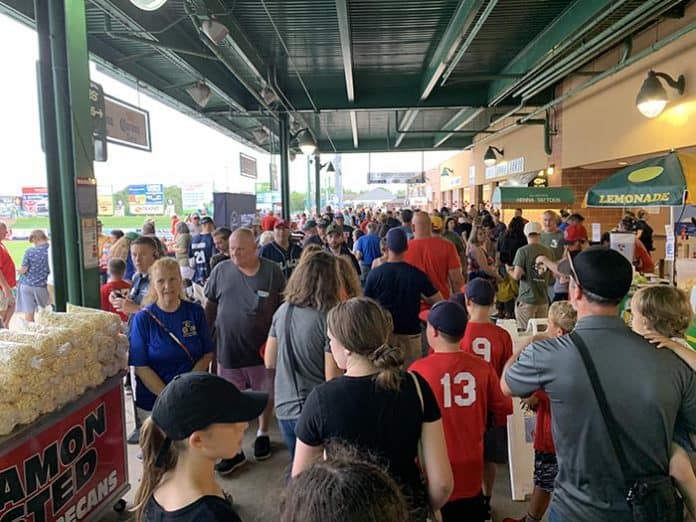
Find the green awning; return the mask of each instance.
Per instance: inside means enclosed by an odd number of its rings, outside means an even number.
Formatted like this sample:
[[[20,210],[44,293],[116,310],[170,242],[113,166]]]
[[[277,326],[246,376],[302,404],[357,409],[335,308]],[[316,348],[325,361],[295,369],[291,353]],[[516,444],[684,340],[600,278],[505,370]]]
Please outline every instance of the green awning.
[[[696,203],[696,156],[683,153],[671,153],[660,157],[652,158],[624,168],[589,189],[586,196],[586,206],[611,206],[615,207],[638,206],[677,206]]]
[[[502,186],[495,189],[492,198],[492,204],[498,206],[507,206],[514,205],[523,208],[530,205],[535,206],[548,206],[569,205],[574,203],[575,199],[573,191],[569,188],[565,187],[524,187]]]

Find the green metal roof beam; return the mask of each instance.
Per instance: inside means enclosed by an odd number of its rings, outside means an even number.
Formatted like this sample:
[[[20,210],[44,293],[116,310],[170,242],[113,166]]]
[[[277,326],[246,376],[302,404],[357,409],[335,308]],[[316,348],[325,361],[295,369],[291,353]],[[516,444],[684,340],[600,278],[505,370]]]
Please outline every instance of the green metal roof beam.
[[[485,108],[465,108],[458,112],[447,122],[443,126],[444,130],[458,131],[467,125],[485,111]],[[455,134],[451,132],[443,132],[434,135],[433,140],[433,148],[438,148]]]
[[[593,25],[603,19],[626,1],[624,0],[576,0],[535,38],[506,66],[499,72],[503,74],[526,74],[533,68],[557,54],[579,36],[578,32],[583,33],[588,29],[587,25]],[[513,80],[496,80],[489,87],[489,105],[497,104],[511,92],[520,82]]]
[[[333,139],[333,145],[336,153],[385,152],[396,152],[389,145],[388,141],[383,138],[367,139],[363,138],[360,142],[360,146],[356,149],[353,145],[352,139]],[[419,137],[413,136],[408,136],[403,141],[398,151],[424,151],[433,150],[432,145],[432,137],[428,136]],[[438,150],[460,150],[472,145],[473,141],[473,136],[458,136],[449,140],[446,146]],[[319,149],[323,151],[333,150],[330,142],[323,140],[319,140]]]
[[[454,14],[427,65],[420,87],[420,102],[427,100],[438,82],[469,28],[474,21],[477,13],[484,0],[460,0]],[[417,113],[417,109],[410,109],[406,114],[402,122],[400,130],[408,131],[415,120]],[[398,148],[406,135],[399,133],[393,147]]]
[[[453,16],[428,63],[421,83],[420,100],[424,101],[429,97],[465,35],[474,21],[477,13],[484,0],[460,0]]]

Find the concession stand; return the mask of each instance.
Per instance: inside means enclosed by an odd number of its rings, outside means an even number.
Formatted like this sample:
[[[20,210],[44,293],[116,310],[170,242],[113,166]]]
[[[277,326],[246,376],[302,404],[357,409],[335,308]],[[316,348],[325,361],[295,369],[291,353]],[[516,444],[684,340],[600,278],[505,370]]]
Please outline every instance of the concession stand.
[[[674,284],[691,294],[692,307],[696,308],[696,155],[680,152],[671,152],[664,155],[645,160],[620,170],[588,190],[585,200],[585,207],[670,207],[670,223],[666,226],[665,279],[660,278],[636,276],[634,282],[636,286],[661,283]],[[696,346],[695,328],[691,327],[689,336],[692,346]]]
[[[19,330],[0,330],[0,477],[0,520],[47,520],[63,522],[79,520],[101,520],[106,511],[125,509],[124,493],[129,490],[126,454],[124,400],[122,382],[127,364],[128,340],[121,332],[121,321],[115,314],[68,305],[68,313],[38,312],[35,323],[23,323]]]

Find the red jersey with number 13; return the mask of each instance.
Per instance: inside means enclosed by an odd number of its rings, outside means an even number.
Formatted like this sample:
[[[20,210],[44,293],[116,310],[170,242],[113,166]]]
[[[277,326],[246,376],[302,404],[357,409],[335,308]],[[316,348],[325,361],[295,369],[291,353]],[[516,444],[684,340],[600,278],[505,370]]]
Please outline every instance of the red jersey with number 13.
[[[488,415],[491,411],[496,418],[503,418],[512,413],[511,403],[501,392],[498,378],[491,366],[476,357],[463,352],[446,353],[436,352],[411,364],[410,370],[418,373],[428,382],[437,400],[441,412],[449,457],[454,477],[454,489],[449,501],[477,496],[480,492],[483,475],[483,438],[487,425]]]

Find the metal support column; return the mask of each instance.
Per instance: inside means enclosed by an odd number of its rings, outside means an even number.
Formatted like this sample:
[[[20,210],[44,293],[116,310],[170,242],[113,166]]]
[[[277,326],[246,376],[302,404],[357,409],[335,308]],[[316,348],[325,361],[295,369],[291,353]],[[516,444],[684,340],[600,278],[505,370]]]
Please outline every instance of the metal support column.
[[[89,71],[86,28],[85,3],[68,0],[34,0],[40,46],[40,96],[42,109],[42,125],[46,156],[51,236],[55,275],[57,309],[64,310],[66,301],[76,304],[99,308],[98,252],[96,233],[96,183],[93,172],[92,124],[89,113]]]
[[[321,215],[321,169],[320,156],[317,154],[315,157],[315,200],[316,210],[317,216]]]
[[[280,144],[279,148],[280,156],[280,184],[282,208],[282,218],[289,221],[290,215],[290,202],[289,165],[289,132],[288,117],[286,113],[282,113],[279,119],[279,140]]]

